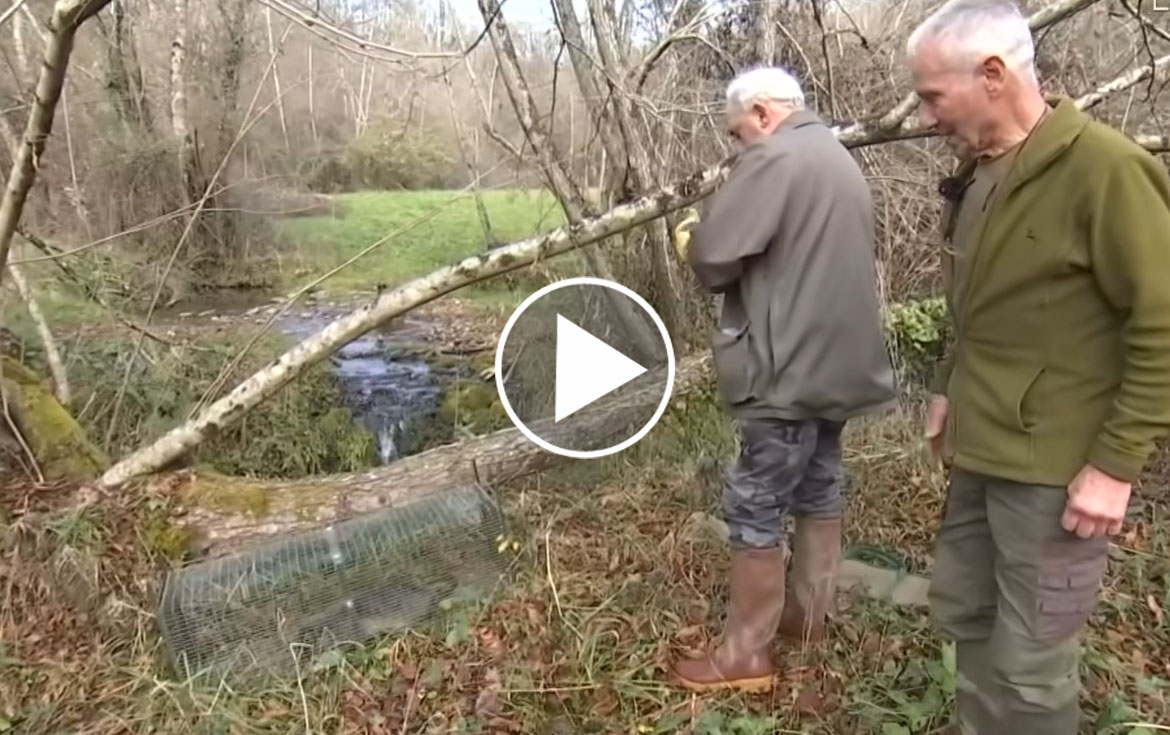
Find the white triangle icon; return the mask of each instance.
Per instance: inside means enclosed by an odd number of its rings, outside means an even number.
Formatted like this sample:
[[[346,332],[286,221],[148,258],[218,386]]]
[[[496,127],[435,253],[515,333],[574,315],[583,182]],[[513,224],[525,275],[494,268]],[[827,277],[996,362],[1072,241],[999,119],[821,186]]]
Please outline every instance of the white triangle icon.
[[[559,314],[557,318],[555,382],[555,423],[559,421],[634,379],[646,372],[645,368]]]

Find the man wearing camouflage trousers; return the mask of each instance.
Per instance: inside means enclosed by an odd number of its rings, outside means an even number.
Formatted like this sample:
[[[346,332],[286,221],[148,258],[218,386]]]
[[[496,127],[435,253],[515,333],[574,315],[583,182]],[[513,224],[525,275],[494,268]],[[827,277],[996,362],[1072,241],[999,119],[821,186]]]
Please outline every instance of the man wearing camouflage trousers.
[[[869,188],[853,158],[816,114],[806,110],[798,82],[779,68],[751,70],[732,81],[727,91],[728,132],[743,147],[724,187],[710,200],[686,255],[701,285],[723,297],[719,324],[713,335],[713,354],[721,396],[737,419],[742,453],[724,484],[723,505],[732,551],[729,607],[721,644],[700,658],[677,661],[672,674],[681,685],[697,691],[729,687],[750,690],[770,688],[773,679],[772,642],[777,631],[807,640],[821,637],[840,554],[842,505],[840,482],[841,433],[847,419],[891,406],[896,400],[895,380],[884,342],[876,292],[874,225]],[[786,590],[786,519],[791,510],[796,517],[791,588]]]
[[[907,51],[925,125],[943,135],[963,163],[957,176],[944,181],[942,264],[956,339],[936,378],[927,415],[926,436],[951,470],[929,594],[932,617],[944,636],[957,642],[956,730],[963,735],[1076,735],[1079,728],[1079,632],[1093,610],[1107,566],[1108,537],[1121,531],[1133,483],[1170,421],[1170,176],[1157,160],[1120,133],[1085,116],[1068,97],[1044,98],[1035,75],[1031,31],[1019,8],[1009,0],[951,0],[909,38]]]

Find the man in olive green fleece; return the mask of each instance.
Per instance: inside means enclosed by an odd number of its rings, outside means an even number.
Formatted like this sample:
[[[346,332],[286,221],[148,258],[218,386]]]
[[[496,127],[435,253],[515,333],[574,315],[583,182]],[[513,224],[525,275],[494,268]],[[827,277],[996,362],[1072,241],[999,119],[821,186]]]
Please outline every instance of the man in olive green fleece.
[[[1076,735],[1080,721],[1078,668],[1080,631],[1094,609],[1107,565],[1108,537],[1121,529],[1132,487],[1159,437],[1170,427],[1170,177],[1156,159],[1120,133],[1083,115],[1069,98],[1044,98],[1036,81],[1031,34],[1019,9],[1009,0],[951,0],[911,35],[907,50],[924,123],[945,137],[963,163],[957,176],[944,182],[943,269],[956,339],[936,378],[927,415],[926,436],[951,470],[930,590],[931,613],[943,634],[957,642],[957,723],[963,735]]]

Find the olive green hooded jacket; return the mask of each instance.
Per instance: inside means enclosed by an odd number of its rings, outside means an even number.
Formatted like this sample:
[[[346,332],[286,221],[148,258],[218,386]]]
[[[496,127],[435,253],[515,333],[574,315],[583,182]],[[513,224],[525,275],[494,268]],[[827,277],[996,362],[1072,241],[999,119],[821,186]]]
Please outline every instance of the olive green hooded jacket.
[[[1054,109],[1025,143],[984,216],[969,234],[967,252],[955,253],[943,245],[943,273],[948,286],[962,268],[962,292],[947,294],[956,340],[931,389],[948,397],[947,453],[954,466],[1022,483],[1067,485],[1087,463],[1126,482],[1136,480],[1159,438],[1170,428],[1170,178],[1161,162],[1121,133],[1084,115],[1067,97],[1049,101]]]

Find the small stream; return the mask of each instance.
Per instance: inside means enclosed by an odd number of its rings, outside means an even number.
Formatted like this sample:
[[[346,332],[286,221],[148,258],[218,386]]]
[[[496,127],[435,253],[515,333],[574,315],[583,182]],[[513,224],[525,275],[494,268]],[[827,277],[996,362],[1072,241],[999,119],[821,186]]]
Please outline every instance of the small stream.
[[[378,459],[383,464],[415,451],[420,427],[429,422],[439,410],[443,387],[458,376],[458,369],[437,367],[418,352],[430,342],[435,325],[428,320],[408,315],[394,323],[371,331],[346,345],[329,358],[355,419],[363,422],[376,439]],[[316,333],[337,317],[349,311],[347,305],[306,303],[292,308],[275,322],[281,331],[299,341]],[[216,308],[199,312],[185,311],[178,315],[186,319],[209,319],[264,323],[280,306],[272,304],[247,308],[236,304],[225,308]]]
[[[346,345],[330,358],[355,418],[364,422],[376,439],[379,459],[384,464],[415,450],[411,442],[419,425],[432,417],[439,407],[442,386],[457,376],[455,370],[436,368],[423,357],[403,349],[418,348],[426,334],[408,324],[390,330],[370,332]],[[319,311],[283,317],[277,322],[285,333],[299,340],[312,335],[328,324],[338,314],[323,314]]]

